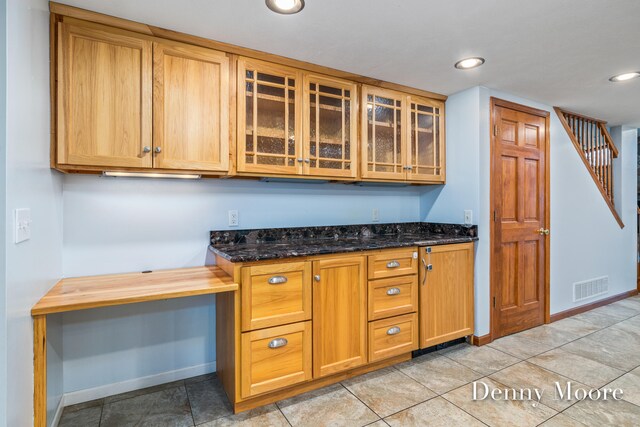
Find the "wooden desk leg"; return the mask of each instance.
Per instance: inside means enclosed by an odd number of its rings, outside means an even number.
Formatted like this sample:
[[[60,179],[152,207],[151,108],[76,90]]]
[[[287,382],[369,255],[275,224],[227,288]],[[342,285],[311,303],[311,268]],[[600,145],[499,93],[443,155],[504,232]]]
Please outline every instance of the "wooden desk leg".
[[[47,355],[46,326],[46,315],[39,315],[33,317],[34,335],[34,423],[34,427],[47,427],[47,376],[46,365]]]

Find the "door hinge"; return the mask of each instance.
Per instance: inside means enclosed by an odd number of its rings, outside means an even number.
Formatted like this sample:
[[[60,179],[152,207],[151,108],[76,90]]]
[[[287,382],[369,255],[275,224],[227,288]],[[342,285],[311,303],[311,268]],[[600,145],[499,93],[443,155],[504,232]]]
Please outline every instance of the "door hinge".
[[[496,125],[494,125],[494,130],[493,128],[494,136],[498,136],[498,126]]]
[[[495,309],[496,305],[496,299],[497,298],[493,297],[493,306]]]
[[[493,218],[494,222],[496,222],[497,214],[496,216],[496,211],[494,210],[493,214]]]

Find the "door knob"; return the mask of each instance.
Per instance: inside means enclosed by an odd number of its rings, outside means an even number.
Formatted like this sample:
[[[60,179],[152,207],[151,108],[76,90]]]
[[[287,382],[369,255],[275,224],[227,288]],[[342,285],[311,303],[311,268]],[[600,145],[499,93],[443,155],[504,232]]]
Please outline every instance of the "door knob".
[[[544,228],[539,228],[541,229],[537,230],[538,234],[543,235],[549,235],[550,231],[549,230]]]

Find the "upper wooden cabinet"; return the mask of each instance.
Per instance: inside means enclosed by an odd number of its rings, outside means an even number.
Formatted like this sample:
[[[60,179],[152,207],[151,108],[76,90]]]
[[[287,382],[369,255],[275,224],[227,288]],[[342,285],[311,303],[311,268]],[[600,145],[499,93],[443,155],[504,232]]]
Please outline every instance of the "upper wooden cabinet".
[[[216,171],[227,171],[229,166],[229,61],[224,53],[208,49],[183,44],[163,42],[154,42],[153,46],[154,78],[154,100],[153,105],[154,127],[154,168]]]
[[[361,150],[362,159],[361,164],[363,178],[373,180],[385,180],[440,183],[445,180],[444,113],[444,103],[371,86],[363,86],[362,93],[361,128],[362,141]]]
[[[238,62],[238,121],[237,138],[238,142],[237,171],[255,174],[306,175],[325,177],[357,177],[357,85],[353,82],[310,74],[291,68],[241,57]]]
[[[118,32],[60,23],[58,29],[58,50],[57,163],[88,166],[152,168],[151,148],[152,144],[152,43],[125,32]]]
[[[100,170],[124,168],[133,168],[227,172],[229,165],[229,63],[226,54],[213,50],[190,45],[152,39],[124,31],[96,25],[85,26],[79,23],[59,23],[58,66],[58,94],[57,163],[61,165],[94,167]]]
[[[305,74],[303,79],[304,87],[303,110],[303,130],[304,174],[329,177],[357,177],[357,85],[352,82],[309,74]]]
[[[302,73],[295,69],[240,57],[238,64],[238,79],[237,154],[237,171],[243,172],[292,175],[302,173],[302,148],[301,97]]]
[[[154,32],[113,18],[103,19],[97,14],[85,11],[79,15],[54,14],[52,49],[53,125],[52,166],[62,171],[95,173],[104,171],[161,172],[184,172],[206,176],[233,176],[315,178],[328,180],[400,182],[422,184],[445,183],[444,96],[426,92],[293,60],[170,32],[157,32],[167,38],[156,37]]]

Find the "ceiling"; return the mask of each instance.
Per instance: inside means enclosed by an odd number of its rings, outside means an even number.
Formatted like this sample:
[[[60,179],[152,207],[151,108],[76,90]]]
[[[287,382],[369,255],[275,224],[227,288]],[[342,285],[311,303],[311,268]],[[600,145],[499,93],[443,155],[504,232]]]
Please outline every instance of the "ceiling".
[[[636,0],[448,0],[306,0],[306,7],[299,15],[283,16],[269,11],[262,0],[60,0],[67,4],[187,33],[294,58],[351,72],[449,95],[473,86],[480,85],[606,120],[612,125],[620,124],[640,127],[640,79],[614,84],[607,80],[610,76],[624,72],[640,70],[640,1]],[[462,71],[454,69],[453,63],[467,56],[483,56],[487,63],[478,69]]]

